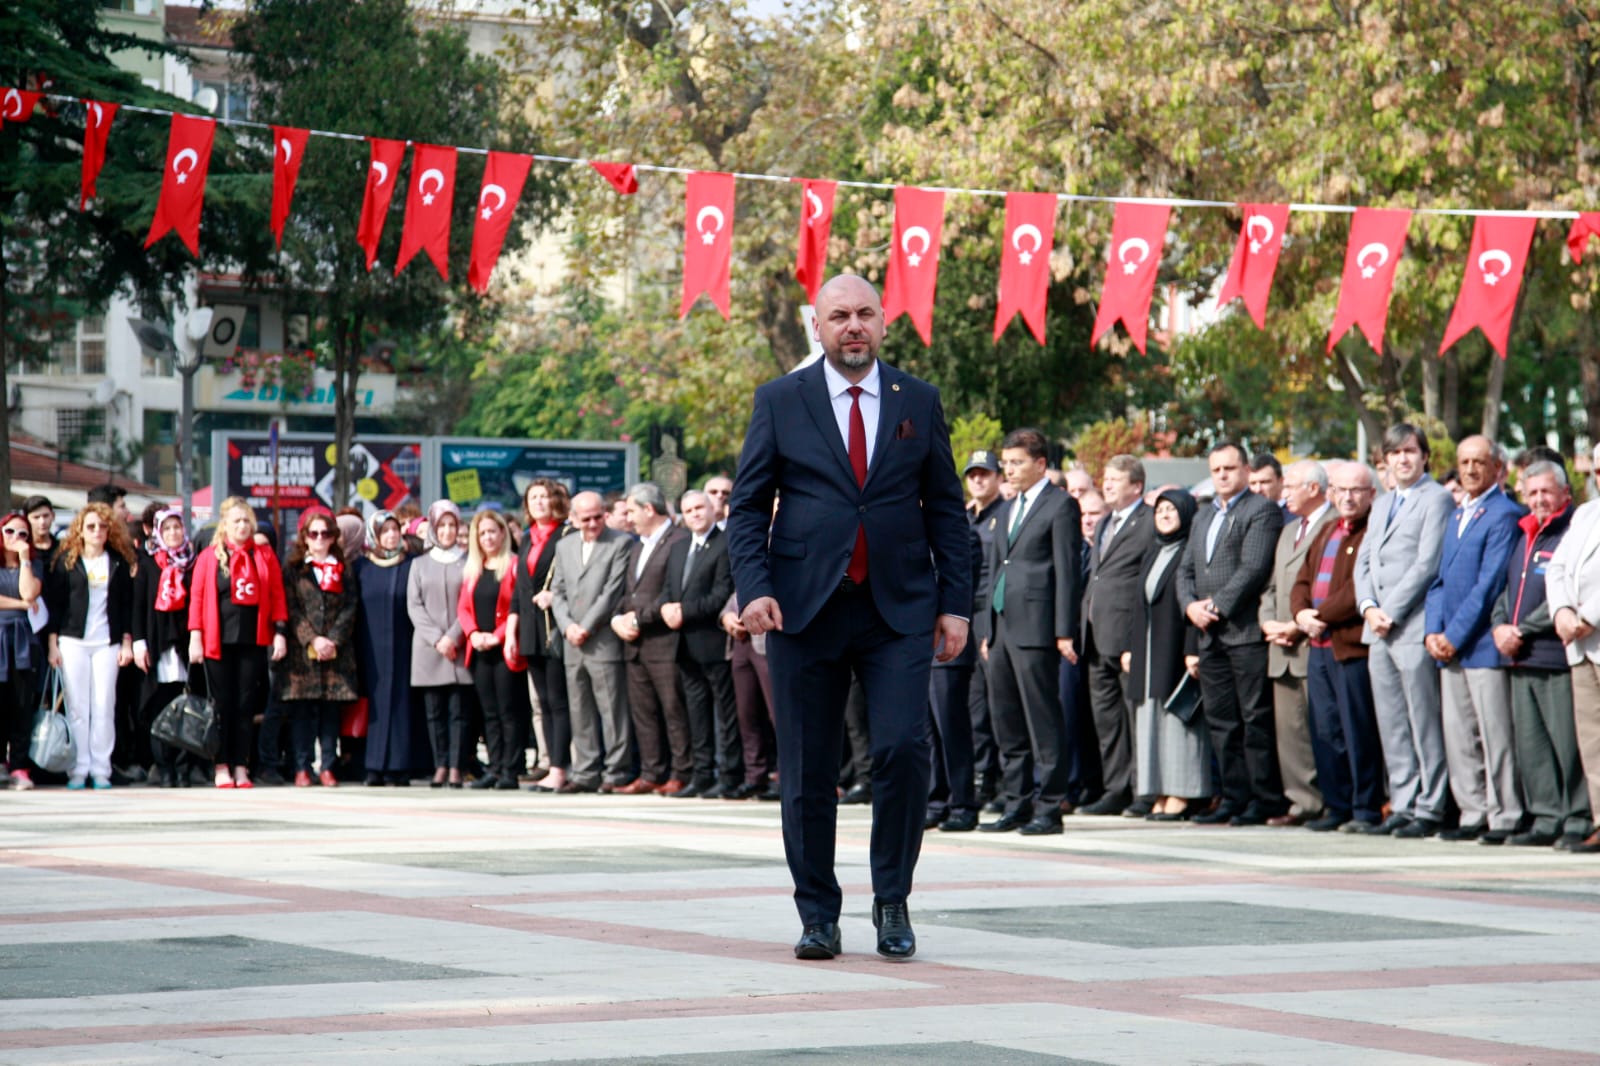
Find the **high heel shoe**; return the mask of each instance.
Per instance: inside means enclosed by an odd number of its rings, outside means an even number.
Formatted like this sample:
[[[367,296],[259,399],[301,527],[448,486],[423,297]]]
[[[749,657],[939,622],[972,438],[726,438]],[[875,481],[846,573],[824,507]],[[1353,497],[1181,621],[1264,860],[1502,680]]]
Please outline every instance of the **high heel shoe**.
[[[447,770],[443,768],[439,768],[436,772],[430,782],[430,787],[435,789],[445,787],[447,776]]]

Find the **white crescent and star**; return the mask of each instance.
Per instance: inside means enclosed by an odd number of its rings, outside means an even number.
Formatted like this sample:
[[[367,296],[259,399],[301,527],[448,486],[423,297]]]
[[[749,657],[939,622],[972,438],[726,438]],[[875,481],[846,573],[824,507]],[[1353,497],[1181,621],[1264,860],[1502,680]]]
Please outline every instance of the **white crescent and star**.
[[[92,101],[89,105],[90,111],[94,117],[94,126],[97,128],[104,125],[104,118],[103,109],[100,103]]]
[[[293,149],[290,141],[286,138],[280,138],[279,145],[283,152],[283,160],[286,165],[292,161],[293,155]]]
[[[1034,254],[1042,248],[1042,236],[1040,230],[1035,226],[1029,223],[1024,223],[1016,228],[1013,232],[1011,240],[1012,247],[1018,252],[1018,261],[1024,265],[1029,265]],[[1024,249],[1021,242],[1026,237],[1032,237],[1032,248]]]
[[[931,246],[931,237],[928,230],[920,226],[913,226],[905,230],[900,241],[902,251],[906,252],[906,261],[910,266],[915,267],[919,266],[923,256]],[[914,253],[911,249],[912,239],[920,239],[921,243],[920,249]]]
[[[373,161],[370,169],[378,174],[378,178],[375,187],[380,187],[385,184],[389,176],[389,168],[387,164],[381,161]]]
[[[1147,241],[1140,237],[1133,237],[1122,242],[1118,249],[1117,257],[1123,264],[1125,273],[1131,275],[1135,273],[1140,265],[1148,259],[1150,254],[1150,247]],[[1129,261],[1128,254],[1131,249],[1138,249],[1140,253],[1138,260]]]
[[[1484,272],[1484,283],[1493,287],[1502,278],[1509,276],[1513,266],[1513,260],[1507,252],[1499,249],[1491,249],[1480,254],[1477,261],[1478,268]],[[1489,270],[1490,263],[1499,263],[1502,268],[1498,273]]]
[[[1271,240],[1275,232],[1271,220],[1261,215],[1253,215],[1246,221],[1246,236],[1251,237],[1249,248],[1252,253],[1258,253],[1265,244]],[[1264,232],[1258,237],[1253,236],[1258,224]]]
[[[812,190],[806,189],[804,195],[811,208],[811,213],[807,220],[807,226],[811,225],[822,218],[825,208],[822,199]]]
[[[185,184],[189,173],[198,166],[198,154],[193,148],[184,148],[173,159],[171,166],[176,175],[176,183]],[[186,158],[189,163],[189,167],[180,169],[180,165]]]
[[[422,194],[421,198],[423,205],[432,205],[435,193],[442,189],[445,182],[442,172],[436,168],[429,168],[422,173],[417,182],[417,191]],[[433,191],[429,191],[427,187],[430,178],[435,179],[437,183]]]
[[[723,213],[717,206],[707,205],[700,208],[695,217],[695,230],[701,234],[703,243],[710,245],[715,243],[725,224],[725,217]],[[715,219],[715,227],[709,231],[705,228],[705,223],[708,218]]]
[[[10,87],[5,94],[5,105],[4,114],[6,118],[17,118],[21,116],[22,110],[22,100],[19,90]],[[15,103],[15,110],[12,109]]]
[[[1362,247],[1357,254],[1355,262],[1361,269],[1361,275],[1363,279],[1371,279],[1376,274],[1376,267],[1372,266],[1367,265],[1366,259],[1369,254],[1375,253],[1379,256],[1377,267],[1382,267],[1388,262],[1390,254],[1387,246],[1379,242],[1373,242]]]
[[[505,205],[506,199],[506,190],[498,184],[491,183],[485,185],[480,193],[479,205],[484,207],[480,216],[485,220],[489,220],[496,211]],[[492,206],[483,206],[491,196],[495,197],[497,202]]]

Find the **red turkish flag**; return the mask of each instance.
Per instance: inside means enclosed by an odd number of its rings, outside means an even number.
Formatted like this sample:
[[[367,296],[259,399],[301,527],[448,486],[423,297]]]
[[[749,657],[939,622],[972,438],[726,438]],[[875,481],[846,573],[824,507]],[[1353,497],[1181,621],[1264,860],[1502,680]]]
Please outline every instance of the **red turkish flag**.
[[[619,195],[631,195],[637,191],[638,185],[633,164],[596,161],[590,161],[591,167],[608,181]]]
[[[1144,203],[1118,202],[1114,216],[1109,263],[1091,339],[1091,348],[1120,318],[1132,340],[1141,352],[1145,352],[1150,306],[1170,215],[1170,206]]]
[[[80,198],[80,211],[85,210],[87,203],[96,196],[97,177],[104,164],[108,134],[119,105],[85,99],[85,129]]]
[[[998,340],[1013,318],[1019,311],[1038,342],[1044,344],[1051,255],[1058,203],[1055,193],[1007,193],[1002,256],[994,339]]]
[[[15,88],[7,88],[0,100],[0,126],[7,122],[27,122],[30,118],[43,93],[34,91],[26,91]]]
[[[1331,351],[1353,325],[1359,326],[1373,349],[1381,353],[1395,274],[1402,252],[1411,215],[1409,209],[1356,209],[1352,220],[1335,321],[1328,340],[1327,350]]]
[[[734,177],[728,173],[697,172],[689,174],[686,185],[685,239],[683,285],[680,318],[685,317],[702,292],[706,293],[725,319],[729,317],[732,228],[735,196]]]
[[[1244,213],[1242,226],[1231,265],[1217,304],[1219,310],[1236,297],[1242,297],[1247,310],[1258,327],[1264,329],[1264,320],[1268,298],[1285,237],[1289,210],[1286,204],[1247,204],[1241,204]]]
[[[404,156],[405,141],[369,138],[370,160],[357,236],[358,243],[366,251],[366,266],[370,273],[377,255],[377,251]]]
[[[486,292],[491,274],[499,257],[532,162],[530,155],[490,151],[480,190],[468,274],[469,285],[480,293]]]
[[[891,246],[882,302],[886,324],[904,313],[910,317],[925,345],[931,345],[932,321],[942,235],[944,192],[913,187],[897,187],[894,194],[895,206]]]
[[[145,247],[149,247],[171,230],[175,230],[194,256],[198,256],[198,237],[202,204],[216,124],[214,120],[174,113],[171,122],[163,184]]]
[[[273,126],[274,155],[273,196],[271,219],[271,228],[280,249],[282,244],[282,234],[291,206],[293,196],[309,135],[308,129]]]
[[[448,281],[448,252],[456,161],[456,148],[418,144],[413,149],[410,184],[398,258],[395,267],[395,276],[399,274],[419,250],[425,250],[443,279]]]
[[[1582,255],[1590,237],[1600,236],[1600,212],[1586,212],[1580,214],[1573,222],[1567,238],[1567,246],[1575,263],[1581,263]]]
[[[1502,359],[1506,358],[1508,340],[1517,299],[1537,220],[1533,217],[1479,215],[1476,219],[1461,287],[1440,348],[1441,355],[1475,326],[1479,327]]]
[[[805,290],[812,305],[824,278],[828,243],[833,216],[837,185],[835,181],[801,179],[803,191],[799,230],[795,276]]]

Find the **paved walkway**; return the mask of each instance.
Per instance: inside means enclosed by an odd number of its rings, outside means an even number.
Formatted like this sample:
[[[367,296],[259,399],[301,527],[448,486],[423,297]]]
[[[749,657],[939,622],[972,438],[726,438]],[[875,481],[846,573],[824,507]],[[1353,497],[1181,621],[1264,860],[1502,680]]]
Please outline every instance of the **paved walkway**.
[[[873,953],[864,810],[844,808],[840,824],[845,956],[831,963],[797,963],[789,950],[798,932],[772,804],[349,788],[0,793],[0,1063],[408,1063],[911,1064],[1405,1064],[1600,1064],[1600,863],[1595,857],[1264,829],[1232,830],[1071,817],[1063,838],[928,834],[912,906],[920,953],[910,963],[887,963]]]

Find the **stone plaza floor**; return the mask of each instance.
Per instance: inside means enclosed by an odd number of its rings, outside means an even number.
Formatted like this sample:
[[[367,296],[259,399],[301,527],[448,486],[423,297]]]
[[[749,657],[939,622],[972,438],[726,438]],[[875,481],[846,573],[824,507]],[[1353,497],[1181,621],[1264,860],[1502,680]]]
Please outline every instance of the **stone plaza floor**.
[[[1087,1064],[1091,1066],[1401,1064],[1600,1064],[1600,856],[1270,829],[1220,829],[1073,816],[1059,838],[928,833],[910,906],[920,946],[913,961],[892,964],[873,953],[865,810],[841,808],[844,956],[826,964],[792,959],[798,931],[774,804],[344,786],[339,789],[0,791],[0,1063],[411,1063],[891,1064]]]

